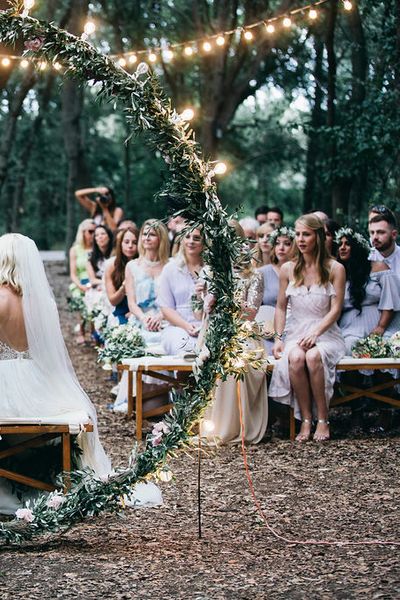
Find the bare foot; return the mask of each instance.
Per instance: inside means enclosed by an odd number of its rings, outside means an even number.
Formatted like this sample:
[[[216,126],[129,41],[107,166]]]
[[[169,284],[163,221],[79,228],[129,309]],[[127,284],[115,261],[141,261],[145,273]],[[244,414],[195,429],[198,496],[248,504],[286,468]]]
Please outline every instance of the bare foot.
[[[325,419],[318,419],[316,430],[313,437],[314,441],[321,442],[328,441],[330,438],[330,434],[329,423],[330,422]]]
[[[302,422],[299,434],[296,436],[295,441],[301,442],[305,442],[309,440],[310,440],[312,423],[311,419],[303,419]]]

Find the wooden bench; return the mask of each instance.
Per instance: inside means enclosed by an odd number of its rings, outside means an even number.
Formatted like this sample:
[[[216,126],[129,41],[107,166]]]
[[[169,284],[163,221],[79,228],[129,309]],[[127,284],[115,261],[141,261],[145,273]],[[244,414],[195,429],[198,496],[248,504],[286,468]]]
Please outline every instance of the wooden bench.
[[[330,402],[330,407],[341,405],[361,397],[365,397],[380,401],[400,409],[400,398],[395,398],[381,393],[385,390],[393,389],[396,385],[400,385],[400,379],[392,379],[389,381],[375,385],[366,389],[345,383],[341,383],[337,386],[337,390]],[[389,369],[398,371],[400,368],[400,359],[362,359],[350,357],[344,357],[336,366],[336,370],[340,372],[347,372],[363,370],[379,371]],[[294,440],[295,434],[295,425],[294,410],[290,406],[290,439]],[[267,372],[272,372],[276,361],[272,356],[268,356],[268,363]]]
[[[93,425],[90,421],[82,424],[53,423],[49,422],[44,423],[37,419],[25,420],[20,419],[16,420],[0,421],[0,436],[6,435],[33,436],[28,439],[11,446],[0,451],[0,460],[19,454],[28,449],[43,446],[49,441],[61,437],[62,466],[62,470],[65,474],[71,471],[71,435],[76,435],[83,429],[88,432],[93,432]],[[7,479],[38,489],[44,490],[49,492],[56,489],[54,485],[2,468],[0,463],[0,476]],[[64,482],[64,490],[66,491],[70,485],[67,477]]]
[[[143,411],[143,400],[149,399],[163,392],[177,387],[181,387],[182,383],[176,377],[164,374],[166,372],[191,372],[193,368],[193,361],[184,359],[176,356],[166,356],[154,357],[147,356],[133,359],[125,359],[118,366],[119,373],[127,372],[128,382],[128,403],[127,416],[130,420],[135,413],[136,429],[136,436],[137,440],[142,440],[143,419],[153,416],[164,414],[170,411],[173,405],[169,403],[159,407]],[[143,392],[143,375],[147,375],[166,383],[166,386],[157,386],[158,389],[148,392]],[[135,373],[136,389],[135,396],[133,390],[133,373]]]

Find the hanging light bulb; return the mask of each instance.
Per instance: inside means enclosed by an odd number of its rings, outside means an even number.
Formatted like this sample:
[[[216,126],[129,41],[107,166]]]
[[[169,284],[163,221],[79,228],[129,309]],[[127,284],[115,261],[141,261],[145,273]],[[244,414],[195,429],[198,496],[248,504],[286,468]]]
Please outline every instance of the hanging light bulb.
[[[353,6],[350,0],[344,0],[343,5],[345,10],[347,11],[351,11],[353,7]]]
[[[157,58],[157,56],[154,52],[150,52],[148,56],[149,61],[153,63],[156,62]]]
[[[216,39],[216,44],[219,46],[223,46],[225,43],[225,37],[222,35],[218,35]]]
[[[131,64],[135,64],[137,61],[137,56],[134,54],[133,54],[129,56],[128,61]]]
[[[184,52],[186,56],[192,56],[194,51],[193,52],[193,48],[191,46],[187,46],[184,48]]]
[[[220,175],[221,175],[225,174],[227,170],[227,166],[226,163],[222,162],[218,162],[213,169],[215,174]]]
[[[290,17],[285,17],[282,22],[283,26],[287,28],[291,27],[292,23]]]
[[[21,68],[25,69],[26,68],[29,66],[29,61],[25,59],[24,59],[22,60],[21,60],[20,64]]]
[[[244,37],[247,41],[251,41],[253,39],[253,35],[251,31],[248,30],[244,32]]]
[[[95,31],[96,30],[96,26],[94,22],[92,21],[87,21],[84,26],[84,33],[88,36],[92,35]]]
[[[7,67],[11,65],[11,61],[8,57],[4,57],[1,61],[1,65],[4,67]]]
[[[271,23],[270,23],[266,25],[266,29],[267,33],[271,34],[275,32],[275,26]]]
[[[308,15],[311,20],[313,20],[317,19],[318,15],[318,11],[312,8],[309,11]]]
[[[212,49],[211,43],[207,41],[205,41],[202,46],[204,51],[206,52],[210,52]]]
[[[127,64],[125,58],[121,57],[120,59],[119,57],[118,63],[120,67],[124,68],[126,65]]]
[[[194,118],[194,114],[195,114],[193,109],[189,107],[189,108],[184,109],[180,116],[183,120],[188,121],[192,120]]]
[[[53,64],[53,68],[58,71],[61,69],[61,64],[59,62],[56,62]]]
[[[42,71],[46,70],[48,65],[46,61],[40,61],[38,64],[39,69]]]
[[[164,54],[164,58],[168,61],[172,60],[174,57],[174,52],[170,49],[166,49],[163,54]]]
[[[33,7],[35,3],[35,0],[24,0],[24,10],[27,11],[31,10]]]

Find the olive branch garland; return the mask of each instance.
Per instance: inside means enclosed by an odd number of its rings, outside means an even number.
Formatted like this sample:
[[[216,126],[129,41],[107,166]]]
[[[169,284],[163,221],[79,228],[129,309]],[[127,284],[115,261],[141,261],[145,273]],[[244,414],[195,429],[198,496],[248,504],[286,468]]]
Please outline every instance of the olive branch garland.
[[[241,243],[227,221],[227,215],[218,198],[213,177],[212,163],[203,160],[189,125],[182,120],[165,97],[156,78],[145,63],[140,64],[135,73],[130,74],[87,42],[51,24],[20,14],[18,0],[10,10],[0,12],[0,40],[7,45],[22,39],[31,56],[61,62],[66,75],[82,81],[92,80],[100,85],[98,98],[122,103],[126,117],[132,129],[132,135],[145,131],[150,147],[161,152],[171,175],[163,190],[158,193],[159,198],[167,201],[171,211],[181,215],[203,230],[206,244],[205,261],[213,275],[209,283],[210,291],[217,297],[216,306],[210,318],[205,340],[206,354],[186,389],[175,397],[174,407],[165,418],[156,445],[153,436],[147,436],[145,448],[141,453],[134,449],[128,468],[115,471],[106,479],[97,479],[89,469],[70,473],[71,489],[64,497],[57,493],[49,496],[41,495],[29,508],[29,518],[13,520],[0,525],[0,542],[5,543],[20,543],[36,535],[68,529],[71,525],[89,516],[97,515],[104,510],[119,511],[125,494],[130,495],[134,484],[162,468],[168,455],[188,441],[190,427],[200,418],[211,398],[216,379],[225,378],[231,373],[240,378],[246,370],[245,364],[239,357],[248,333],[240,319],[240,307],[235,304],[232,265],[241,253]],[[256,357],[248,357],[254,367],[262,364]]]

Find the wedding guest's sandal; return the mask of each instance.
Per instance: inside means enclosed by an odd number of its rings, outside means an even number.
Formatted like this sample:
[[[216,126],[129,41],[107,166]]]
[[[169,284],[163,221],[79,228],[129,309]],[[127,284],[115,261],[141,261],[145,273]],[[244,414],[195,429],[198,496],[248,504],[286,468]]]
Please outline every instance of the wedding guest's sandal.
[[[329,421],[330,420],[324,419],[318,419],[317,423],[317,427],[313,437],[313,440],[319,442],[324,442],[330,440]],[[326,425],[328,430],[324,433],[318,433],[318,426],[321,425]]]
[[[302,419],[302,427],[304,423],[305,424],[310,426],[308,432],[304,432],[300,431],[298,435],[296,436],[295,441],[300,442],[306,442],[310,440],[311,436],[311,432],[312,420],[310,419],[304,418],[306,419]]]

